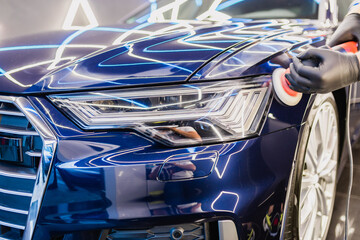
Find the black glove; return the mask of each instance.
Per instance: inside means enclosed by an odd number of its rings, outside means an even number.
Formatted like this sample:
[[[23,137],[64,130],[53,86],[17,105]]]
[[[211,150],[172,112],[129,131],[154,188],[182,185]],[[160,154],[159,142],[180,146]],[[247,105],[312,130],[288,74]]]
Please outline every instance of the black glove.
[[[317,49],[313,48],[306,51],[298,56],[293,58],[293,62],[290,66],[290,74],[287,74],[286,77],[290,83],[290,88],[295,91],[306,93],[327,93],[342,88],[359,80],[360,66],[358,58],[355,54],[347,54],[325,49]]]
[[[328,45],[331,47],[347,42],[352,41],[360,42],[360,14],[354,13],[345,17],[343,21],[337,29],[331,38]]]

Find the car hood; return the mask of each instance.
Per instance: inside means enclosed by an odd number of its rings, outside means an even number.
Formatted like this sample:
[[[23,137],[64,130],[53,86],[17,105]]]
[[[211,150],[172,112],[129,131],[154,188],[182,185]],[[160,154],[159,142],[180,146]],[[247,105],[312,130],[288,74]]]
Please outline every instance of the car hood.
[[[192,79],[223,79],[227,77],[263,74],[272,72],[270,68],[260,68],[256,66],[292,48],[313,42],[314,37],[298,37],[305,30],[318,30],[312,24],[304,22],[284,20],[280,21],[258,21],[234,22],[225,24],[193,23],[186,22],[178,23],[148,23],[137,25],[126,25],[107,27],[99,27],[74,31],[62,31],[23,37],[19,39],[12,39],[0,42],[0,92],[21,94],[32,93],[48,93],[94,89],[102,89],[126,86],[182,82]]]

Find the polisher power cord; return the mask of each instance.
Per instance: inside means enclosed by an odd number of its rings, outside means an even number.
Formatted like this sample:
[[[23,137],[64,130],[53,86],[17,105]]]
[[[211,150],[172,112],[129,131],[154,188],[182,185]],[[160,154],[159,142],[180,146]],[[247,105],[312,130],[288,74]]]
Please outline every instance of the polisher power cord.
[[[344,236],[344,240],[348,240],[349,228],[349,216],[350,206],[351,194],[353,182],[353,164],[354,166],[353,157],[351,144],[350,131],[350,116],[351,98],[352,86],[350,86],[349,90],[347,107],[346,126],[346,135],[348,151],[349,165],[349,180],[348,191],[346,208],[345,215],[345,223]]]
[[[345,225],[344,234],[344,240],[347,240],[349,235],[349,215],[350,209],[351,195],[353,183],[353,168],[354,164],[353,159],[352,149],[350,133],[350,113],[351,101],[352,85],[350,85],[349,88],[349,92],[347,102],[346,123],[346,129],[345,133],[346,143],[348,148],[349,172],[349,181],[347,197],[347,201],[346,205],[344,225]],[[348,42],[335,47],[332,49],[334,50],[351,53],[357,53],[358,51],[358,44],[355,42]]]

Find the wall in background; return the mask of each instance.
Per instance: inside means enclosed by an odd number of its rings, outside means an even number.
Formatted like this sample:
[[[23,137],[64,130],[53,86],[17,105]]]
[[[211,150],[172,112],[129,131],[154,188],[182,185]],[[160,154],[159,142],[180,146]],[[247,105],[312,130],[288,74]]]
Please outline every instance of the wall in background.
[[[95,17],[99,24],[106,25],[117,23],[121,23],[124,18],[133,12],[139,10],[149,4],[149,0],[130,0],[126,1],[122,0],[0,0],[0,39],[12,38],[51,30],[57,30],[61,29],[72,5],[76,12],[75,17],[72,22],[73,26],[86,25],[90,23],[88,17],[85,13],[86,5],[90,6]]]
[[[347,13],[348,11],[348,9],[350,5],[353,1],[354,0],[338,0],[339,10],[339,19],[342,20]]]

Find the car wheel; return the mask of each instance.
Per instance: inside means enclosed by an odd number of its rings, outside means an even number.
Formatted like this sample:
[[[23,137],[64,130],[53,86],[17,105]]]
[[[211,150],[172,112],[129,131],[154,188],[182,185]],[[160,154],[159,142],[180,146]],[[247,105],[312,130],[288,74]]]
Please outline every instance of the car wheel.
[[[339,154],[339,124],[337,107],[334,98],[332,94],[327,94],[317,96],[308,117],[307,124],[302,134],[302,140],[299,144],[295,171],[293,177],[290,192],[288,212],[285,222],[284,239],[299,239],[303,240],[316,239],[325,239],[328,231],[332,215],[336,191],[336,182]]]

